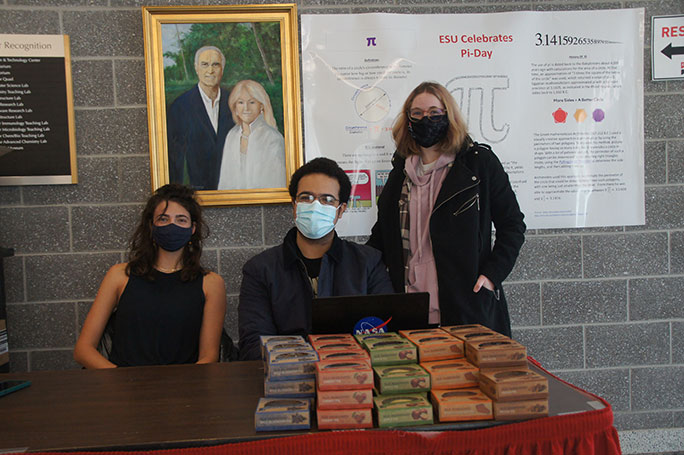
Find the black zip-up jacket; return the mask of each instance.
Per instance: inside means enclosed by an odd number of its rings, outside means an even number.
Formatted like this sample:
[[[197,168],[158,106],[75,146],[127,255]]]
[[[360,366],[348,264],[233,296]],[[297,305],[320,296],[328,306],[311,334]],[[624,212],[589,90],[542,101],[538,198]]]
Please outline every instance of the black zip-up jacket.
[[[441,186],[430,220],[430,235],[438,279],[441,325],[449,325],[479,323],[510,336],[510,319],[501,284],[512,270],[524,240],[525,226],[522,213],[505,171],[490,147],[484,144],[469,143],[458,153]],[[405,160],[395,154],[392,170],[378,202],[378,219],[367,244],[383,251],[383,261],[388,267],[395,292],[403,292],[405,288],[405,272],[399,221],[399,200],[405,176]],[[494,283],[496,289],[493,293],[483,287],[477,294],[472,291],[479,275],[484,275]],[[496,239],[492,249],[492,221],[496,230]]]
[[[268,249],[249,260],[244,266],[238,307],[239,329],[239,356],[241,360],[260,359],[260,335],[283,335],[287,334],[306,335],[311,332],[311,310],[313,291],[304,263],[297,255],[296,239],[297,229],[292,227],[281,245]],[[379,252],[373,248],[340,239],[335,232],[332,246],[322,258],[318,280],[318,297],[372,294],[387,294],[393,292],[391,283]]]

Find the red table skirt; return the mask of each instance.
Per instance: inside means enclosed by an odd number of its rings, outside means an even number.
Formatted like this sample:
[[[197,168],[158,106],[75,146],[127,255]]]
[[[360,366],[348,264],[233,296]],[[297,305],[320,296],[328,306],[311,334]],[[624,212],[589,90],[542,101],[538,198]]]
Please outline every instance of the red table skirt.
[[[241,455],[264,454],[318,454],[322,455],[375,454],[381,455],[398,454],[414,455],[424,453],[428,454],[481,455],[485,454],[500,455],[606,455],[621,454],[617,431],[614,427],[612,410],[609,404],[599,397],[595,398],[607,407],[600,410],[536,419],[476,430],[454,431],[427,431],[415,432],[382,430],[332,431],[205,447],[131,452],[131,455],[149,454],[158,455]],[[109,453],[120,455],[128,452],[68,452],[72,454],[103,455]]]

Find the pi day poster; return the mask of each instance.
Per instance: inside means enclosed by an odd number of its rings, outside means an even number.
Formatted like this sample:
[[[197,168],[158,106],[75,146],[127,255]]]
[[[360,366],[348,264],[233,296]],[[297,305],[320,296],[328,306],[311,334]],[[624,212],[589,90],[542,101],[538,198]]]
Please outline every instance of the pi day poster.
[[[369,176],[378,176],[390,169],[394,146],[390,129],[408,94],[419,83],[428,80],[440,82],[454,95],[474,140],[489,144],[506,168],[530,229],[644,224],[643,93],[643,9],[570,12],[521,12],[457,15],[411,15],[378,13],[355,15],[302,15],[302,64],[306,160],[322,155],[336,160],[349,173],[367,172]],[[367,235],[375,221],[378,191],[382,189],[376,178],[370,194],[353,200],[371,200],[371,206],[345,214],[337,227],[341,235]]]

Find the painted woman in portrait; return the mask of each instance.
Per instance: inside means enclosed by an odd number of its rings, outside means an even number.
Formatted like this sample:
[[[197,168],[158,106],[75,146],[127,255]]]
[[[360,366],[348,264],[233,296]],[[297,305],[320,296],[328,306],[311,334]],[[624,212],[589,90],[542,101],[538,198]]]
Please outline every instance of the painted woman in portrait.
[[[269,188],[282,188],[286,186],[286,176],[284,138],[277,128],[270,99],[263,86],[254,80],[242,80],[236,84],[231,92],[228,102],[235,124],[226,137],[220,169],[218,189],[223,190]]]

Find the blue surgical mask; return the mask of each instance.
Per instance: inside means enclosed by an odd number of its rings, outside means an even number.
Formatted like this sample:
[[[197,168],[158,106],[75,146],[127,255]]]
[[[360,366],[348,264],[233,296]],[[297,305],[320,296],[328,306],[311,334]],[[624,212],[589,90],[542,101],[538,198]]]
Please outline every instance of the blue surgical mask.
[[[298,202],[296,205],[296,216],[295,223],[301,234],[310,239],[320,239],[332,231],[335,226],[335,218],[339,207],[335,207],[321,204],[317,199],[312,203],[304,203]]]
[[[182,227],[172,223],[162,226],[153,226],[152,233],[154,240],[158,246],[167,251],[171,252],[176,251],[184,247],[190,241],[192,234],[192,227]]]

